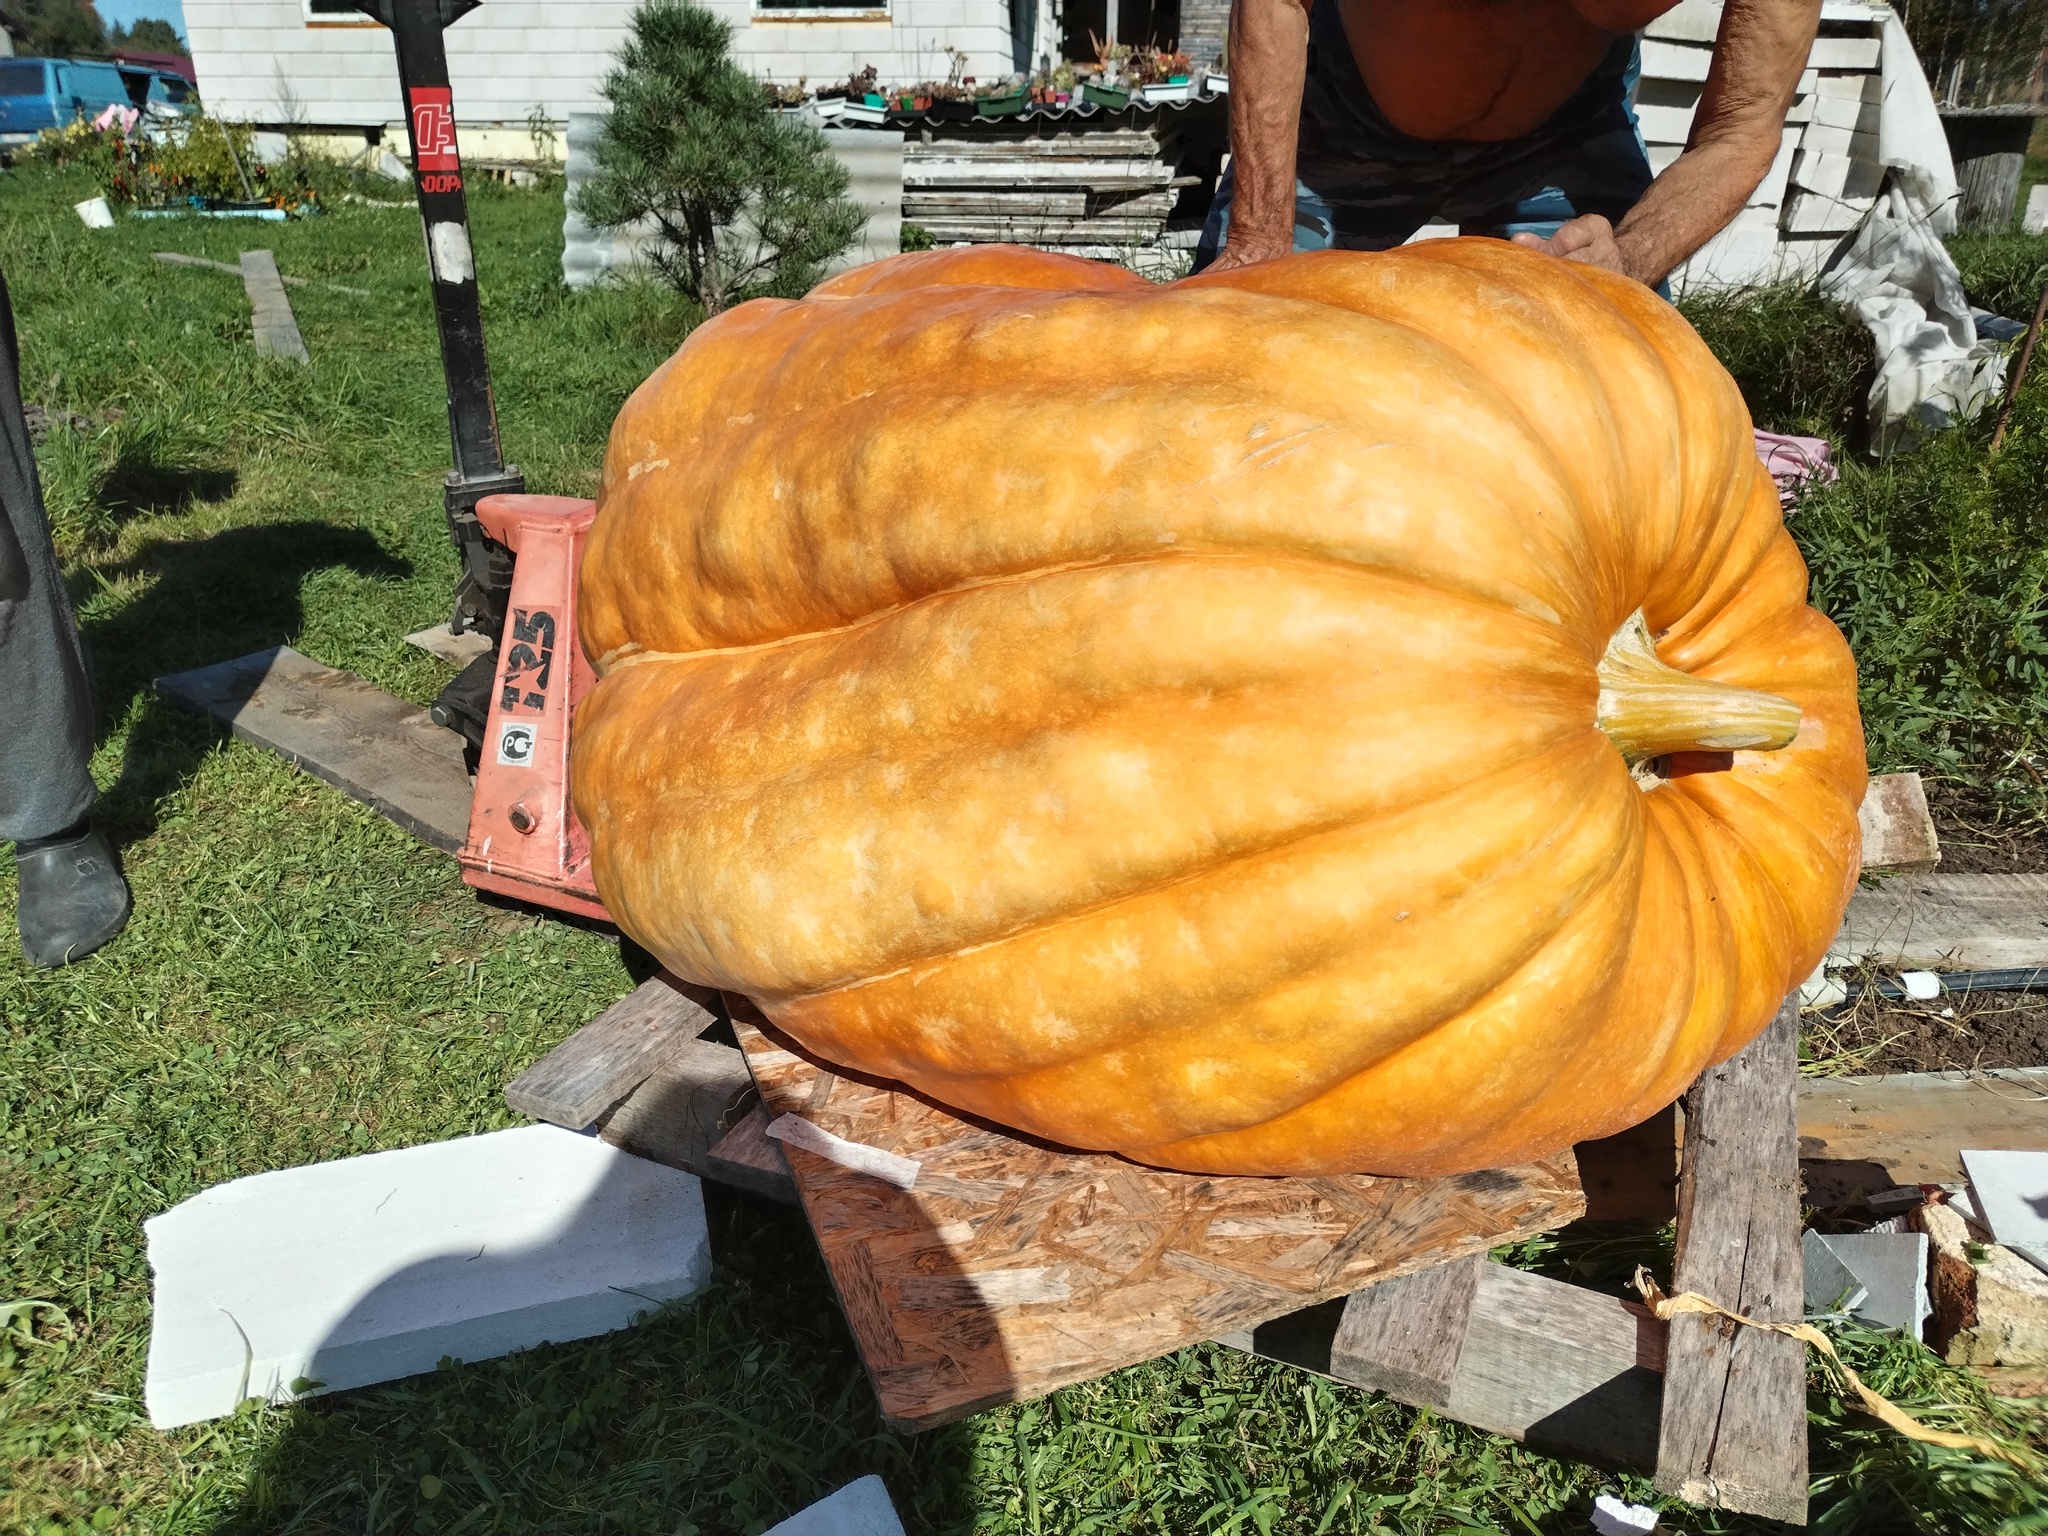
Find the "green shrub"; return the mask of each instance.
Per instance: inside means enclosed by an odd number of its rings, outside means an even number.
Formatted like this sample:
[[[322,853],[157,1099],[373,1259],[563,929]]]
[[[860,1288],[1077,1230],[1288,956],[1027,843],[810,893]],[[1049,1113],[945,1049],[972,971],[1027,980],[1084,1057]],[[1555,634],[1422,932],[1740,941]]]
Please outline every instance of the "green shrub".
[[[1947,242],[1958,265],[1968,297],[1974,305],[1995,314],[2022,321],[2030,320],[2042,286],[2048,283],[2048,236],[2001,232],[1959,234]]]
[[[1874,347],[1869,332],[1852,314],[1808,289],[1788,284],[1758,289],[1734,289],[1688,298],[1679,306],[1739,384],[1757,427],[1854,443],[1863,437],[1864,400],[1875,373]]]
[[[1937,436],[1918,452],[1873,465],[1846,455],[1839,483],[1809,492],[1787,522],[1812,568],[1813,601],[1841,626],[1858,658],[1864,726],[1874,769],[1921,768],[1971,779],[2011,810],[2037,815],[2048,811],[2034,759],[2048,727],[2048,405],[2048,385],[2037,372],[2023,393],[2000,455],[1986,462],[1990,417]]]
[[[799,296],[822,278],[829,262],[853,245],[864,216],[843,197],[850,180],[816,129],[775,112],[757,81],[728,57],[732,25],[704,7],[671,0],[652,0],[631,17],[631,34],[603,88],[609,109],[594,156],[598,170],[577,192],[576,208],[596,228],[618,229],[653,220],[662,238],[650,257],[665,280],[713,314],[745,298],[766,294]]]

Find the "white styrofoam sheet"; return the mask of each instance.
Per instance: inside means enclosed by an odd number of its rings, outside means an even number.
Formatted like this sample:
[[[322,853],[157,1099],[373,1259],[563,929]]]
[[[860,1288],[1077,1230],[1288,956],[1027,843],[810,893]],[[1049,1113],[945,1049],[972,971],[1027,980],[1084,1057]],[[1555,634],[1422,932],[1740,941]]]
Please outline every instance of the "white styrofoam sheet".
[[[1875,200],[1870,198],[1829,197],[1795,190],[1789,198],[1782,217],[1782,227],[1787,234],[1843,234],[1855,229],[1869,212]]]
[[[1712,46],[1705,44],[1667,41],[1646,35],[1641,44],[1641,78],[1701,82],[1706,80],[1713,54]]]
[[[1929,1253],[1928,1236],[1919,1232],[1824,1234],[1809,1231],[1803,1235],[1809,1268],[1816,1268],[1816,1249],[1823,1251],[1850,1275],[1862,1294],[1848,1299],[1846,1310],[1864,1322],[1919,1338],[1931,1309],[1927,1284]],[[1816,1288],[1811,1281],[1806,1294],[1809,1307],[1831,1303],[1833,1296],[1816,1297]],[[1818,1289],[1826,1291],[1830,1282],[1823,1282]]]
[[[1881,103],[1883,98],[1883,85],[1881,73],[1872,72],[1832,73],[1819,75],[1813,86],[1802,88],[1820,96],[1871,103]]]
[[[1645,142],[1649,144],[1683,145],[1689,136],[1693,119],[1693,109],[1640,103],[1635,108]]]
[[[663,1302],[695,1294],[710,1282],[711,1260],[699,1180],[557,1126],[538,1125],[246,1177],[213,1187],[145,1223],[155,1288],[145,1399],[152,1423],[163,1429],[229,1413],[245,1398],[289,1401],[301,1379],[334,1391],[432,1370],[441,1359],[483,1360],[545,1342],[587,1337],[621,1328]]]
[[[1820,70],[1864,71],[1877,70],[1880,60],[1880,42],[1878,38],[1822,37],[1816,39],[1809,55],[1808,66]]]
[[[904,1536],[904,1530],[881,1477],[871,1474],[850,1484],[771,1528],[764,1536]]]
[[[1879,102],[1817,93],[1811,122],[1828,127],[1840,128],[1875,136],[1879,128],[1881,109]]]
[[[1680,0],[1679,4],[1650,21],[1643,30],[1644,39],[1701,44],[1711,44],[1716,40],[1722,9],[1714,0]]]
[[[1873,163],[1878,163],[1879,139],[1875,133],[1867,133],[1830,126],[1819,122],[1811,122],[1805,128],[1801,138],[1802,147],[1816,152],[1841,155]]]
[[[1799,148],[1799,130],[1792,128],[1781,129],[1781,145],[1763,179],[1748,200],[1749,206],[1775,209],[1783,204],[1793,164]]]

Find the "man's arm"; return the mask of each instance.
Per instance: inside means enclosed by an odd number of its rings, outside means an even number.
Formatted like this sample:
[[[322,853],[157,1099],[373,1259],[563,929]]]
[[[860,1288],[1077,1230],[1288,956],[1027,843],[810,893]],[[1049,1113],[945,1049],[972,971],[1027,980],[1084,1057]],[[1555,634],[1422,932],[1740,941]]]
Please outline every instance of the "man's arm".
[[[1294,245],[1297,134],[1305,79],[1309,0],[1233,0],[1228,45],[1233,196],[1225,248],[1209,270],[1220,271],[1287,254]]]
[[[1727,0],[1713,57],[1686,150],[1652,185],[1616,230],[1599,215],[1574,219],[1548,239],[1517,235],[1517,242],[1572,259],[1608,267],[1655,285],[1730,223],[1767,173],[1779,149],[1784,121],[1817,30],[1821,0]]]

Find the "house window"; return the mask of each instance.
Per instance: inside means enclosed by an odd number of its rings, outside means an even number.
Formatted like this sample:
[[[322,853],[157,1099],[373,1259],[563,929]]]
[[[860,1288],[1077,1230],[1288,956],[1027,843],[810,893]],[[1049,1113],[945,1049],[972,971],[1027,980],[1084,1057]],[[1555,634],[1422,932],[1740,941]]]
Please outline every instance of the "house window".
[[[753,13],[756,18],[773,19],[837,19],[886,20],[890,15],[890,0],[753,0]]]
[[[357,9],[352,0],[301,0],[303,15],[308,25],[343,26],[377,26],[377,22]]]

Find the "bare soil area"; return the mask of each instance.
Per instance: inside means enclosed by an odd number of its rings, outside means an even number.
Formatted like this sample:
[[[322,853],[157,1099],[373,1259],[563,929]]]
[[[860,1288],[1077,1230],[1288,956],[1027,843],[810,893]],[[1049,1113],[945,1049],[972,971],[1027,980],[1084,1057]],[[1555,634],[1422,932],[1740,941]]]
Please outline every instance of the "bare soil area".
[[[1806,1056],[1830,1075],[1893,1073],[2048,1065],[2048,992],[1977,992],[1943,996],[1925,1004],[1865,995],[1849,1008],[1830,1016],[1808,1014],[1801,1025]]]
[[[1955,782],[1927,779],[1925,786],[1941,849],[1940,873],[2048,873],[2048,825],[2039,819],[2019,820],[2002,811],[1980,792]]]

